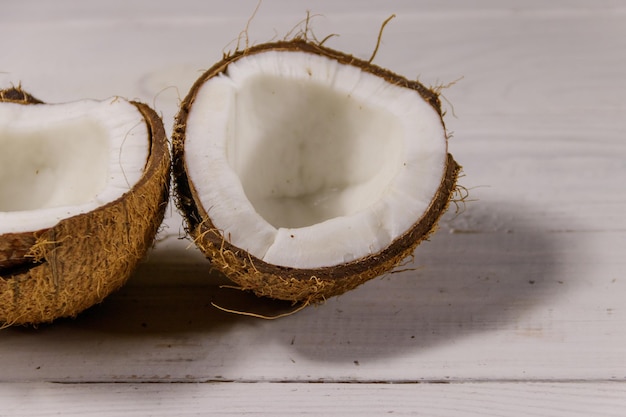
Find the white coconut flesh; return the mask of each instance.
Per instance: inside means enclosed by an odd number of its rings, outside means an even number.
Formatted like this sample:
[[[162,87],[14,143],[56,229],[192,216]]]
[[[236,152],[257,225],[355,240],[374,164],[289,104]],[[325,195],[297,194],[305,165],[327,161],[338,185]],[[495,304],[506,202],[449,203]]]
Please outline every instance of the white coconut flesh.
[[[199,89],[187,118],[185,148],[187,172],[198,198],[214,225],[229,242],[270,264],[299,268],[315,268],[339,265],[379,252],[411,228],[426,211],[442,181],[447,157],[446,133],[439,114],[414,90],[397,86],[354,66],[342,64],[323,56],[299,51],[271,51],[245,56],[229,64],[227,71],[206,81]]]
[[[93,210],[117,199],[130,189],[141,178],[149,153],[150,145],[148,129],[141,112],[131,103],[118,97],[103,101],[87,100],[61,104],[34,104],[26,105],[7,102],[0,104],[0,234],[39,230],[53,226],[63,219]]]

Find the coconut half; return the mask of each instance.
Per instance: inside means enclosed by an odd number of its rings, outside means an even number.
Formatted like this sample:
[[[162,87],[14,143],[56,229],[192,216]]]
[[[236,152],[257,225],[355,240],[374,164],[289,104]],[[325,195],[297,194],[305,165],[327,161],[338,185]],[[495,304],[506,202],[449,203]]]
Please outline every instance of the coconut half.
[[[179,206],[184,215],[190,235],[215,266],[243,288],[262,296],[313,303],[350,289],[393,268],[432,232],[438,219],[448,206],[460,168],[447,150],[447,138],[438,95],[421,84],[354,57],[304,40],[263,44],[229,55],[198,78],[180,107],[173,134],[174,179]]]
[[[163,217],[168,198],[170,161],[168,145],[161,119],[148,106],[117,97],[102,101],[86,100],[61,104],[45,104],[17,88],[0,91],[0,235],[0,320],[4,325],[48,322],[60,317],[72,316],[97,303],[124,283],[151,245]]]

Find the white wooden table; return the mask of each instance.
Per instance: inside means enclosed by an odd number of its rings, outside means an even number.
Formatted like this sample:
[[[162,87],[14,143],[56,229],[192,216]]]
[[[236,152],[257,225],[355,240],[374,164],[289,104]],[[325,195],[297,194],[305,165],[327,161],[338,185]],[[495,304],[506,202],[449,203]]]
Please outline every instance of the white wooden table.
[[[0,416],[40,415],[87,416],[295,415],[544,416],[626,416],[626,3],[622,0],[495,0],[315,1],[265,0],[249,27],[250,42],[262,42],[286,33],[309,11],[325,15],[312,20],[317,36],[339,33],[326,44],[367,59],[373,51],[380,24],[393,12],[398,16],[387,27],[375,63],[433,86],[459,81],[445,91],[448,127],[455,133],[449,147],[467,174],[460,182],[470,190],[470,200],[461,214],[448,213],[438,234],[418,248],[409,270],[374,280],[349,293],[285,318],[269,321],[223,313],[210,304],[274,315],[288,310],[289,306],[221,287],[225,279],[208,273],[208,262],[184,239],[179,215],[171,209],[155,249],[124,288],[74,320],[63,320],[38,328],[9,328],[0,332]],[[18,84],[48,103],[118,95],[145,101],[162,113],[168,132],[179,101],[202,70],[215,63],[243,29],[257,1],[148,1],[112,0],[93,4],[78,0],[40,1],[3,0],[0,6],[0,88]]]

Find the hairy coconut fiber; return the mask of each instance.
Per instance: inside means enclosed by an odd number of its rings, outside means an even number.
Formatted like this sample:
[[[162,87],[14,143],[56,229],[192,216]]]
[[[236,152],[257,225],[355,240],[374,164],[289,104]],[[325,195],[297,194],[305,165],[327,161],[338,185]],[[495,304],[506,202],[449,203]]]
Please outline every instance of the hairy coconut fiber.
[[[185,157],[185,137],[187,117],[199,89],[208,80],[225,72],[230,64],[245,56],[271,51],[300,51],[321,55],[347,65],[351,65],[382,78],[393,84],[414,90],[442,116],[438,94],[416,81],[412,81],[368,62],[303,39],[257,45],[226,56],[201,76],[195,83],[180,107],[173,133],[174,183],[177,203],[186,220],[188,232],[195,243],[205,254],[214,268],[222,272],[244,290],[252,290],[256,295],[308,304],[315,303],[350,290],[367,281],[391,270],[414,251],[415,247],[435,230],[437,221],[446,210],[456,188],[456,181],[461,168],[449,154],[447,158],[447,164],[437,192],[433,197],[428,208],[421,218],[417,219],[411,228],[380,252],[336,266],[307,269],[279,266],[267,263],[230,243],[213,224],[209,215],[209,207],[203,207],[194,189],[191,173],[187,172]]]
[[[127,192],[116,200],[89,212],[65,219],[48,229],[19,233],[0,235],[0,323],[6,325],[43,323],[62,317],[73,317],[83,310],[101,301],[109,294],[123,285],[151,245],[163,218],[169,193],[170,158],[167,141],[162,122],[155,112],[144,104],[133,102],[142,114],[148,127],[151,142],[149,155],[142,178]],[[0,92],[0,100],[28,104],[42,103],[17,87]]]

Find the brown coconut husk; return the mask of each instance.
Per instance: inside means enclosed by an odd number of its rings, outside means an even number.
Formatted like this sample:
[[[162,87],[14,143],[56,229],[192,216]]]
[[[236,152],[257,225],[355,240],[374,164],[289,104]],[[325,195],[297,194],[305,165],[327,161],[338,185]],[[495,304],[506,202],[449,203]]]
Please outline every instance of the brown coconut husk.
[[[156,113],[145,104],[132,102],[143,115],[149,131],[150,151],[143,176],[131,189],[118,199],[92,211],[62,220],[51,228],[29,232],[0,235],[0,324],[8,325],[45,323],[61,317],[73,317],[83,310],[100,302],[108,295],[123,285],[151,246],[163,218],[169,195],[170,157],[167,140],[162,122]],[[42,103],[17,87],[0,92],[0,100],[16,102],[26,105]]]
[[[439,218],[446,210],[456,189],[456,181],[461,168],[449,153],[439,188],[423,216],[415,221],[412,227],[381,252],[340,265],[311,269],[303,269],[273,265],[256,258],[246,251],[231,244],[213,224],[206,208],[202,206],[185,163],[185,137],[187,118],[199,88],[211,78],[227,71],[230,64],[245,56],[271,51],[298,51],[321,55],[380,77],[393,84],[414,90],[443,117],[438,93],[416,81],[409,80],[388,70],[352,56],[323,46],[322,42],[314,43],[302,38],[292,40],[269,43],[250,47],[225,56],[197,80],[184,100],[177,115],[172,137],[173,143],[172,151],[175,194],[177,204],[185,219],[187,230],[194,242],[205,254],[214,268],[222,272],[244,290],[249,290],[260,296],[308,304],[321,302],[329,297],[339,295],[391,270],[412,253],[417,245],[433,233]],[[443,119],[441,127],[445,130]]]

